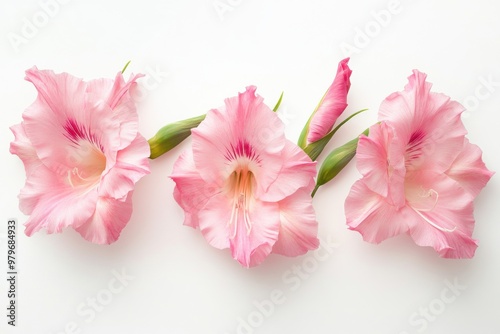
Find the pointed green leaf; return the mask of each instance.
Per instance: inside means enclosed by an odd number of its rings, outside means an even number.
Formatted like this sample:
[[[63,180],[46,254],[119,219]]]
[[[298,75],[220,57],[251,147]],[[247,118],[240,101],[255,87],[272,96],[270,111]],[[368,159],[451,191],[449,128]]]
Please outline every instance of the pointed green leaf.
[[[121,72],[123,75],[126,70],[131,61],[129,60],[125,65],[122,70]]]
[[[276,104],[274,108],[273,109],[274,112],[276,112],[279,108],[281,104],[283,98],[284,92],[282,92],[279,98],[279,99]]]

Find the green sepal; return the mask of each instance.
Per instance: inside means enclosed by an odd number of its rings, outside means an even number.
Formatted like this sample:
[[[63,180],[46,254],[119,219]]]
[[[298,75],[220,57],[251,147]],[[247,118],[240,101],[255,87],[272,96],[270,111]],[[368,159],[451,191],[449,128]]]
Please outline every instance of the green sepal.
[[[323,151],[325,147],[333,136],[342,126],[355,116],[369,109],[364,109],[352,114],[339,124],[325,136],[317,141],[309,144],[302,149],[308,154],[311,160],[315,161]]]
[[[191,129],[196,127],[204,120],[206,115],[202,115],[184,120],[169,124],[161,128],[148,142],[150,146],[151,153],[150,158],[154,159],[169,151],[175,147],[188,137],[191,135]]]
[[[309,132],[309,126],[312,119],[321,105],[328,91],[328,89],[323,96],[310,116],[308,120],[303,128],[299,137],[298,144],[304,151],[307,145],[307,136]]]
[[[316,185],[311,195],[313,197],[320,186],[321,186],[332,180],[336,176],[340,173],[340,172],[352,159],[355,156],[358,142],[359,140],[359,135],[358,137],[335,149],[326,157],[321,166],[317,178]],[[369,129],[366,129],[362,134],[367,136],[369,132]]]

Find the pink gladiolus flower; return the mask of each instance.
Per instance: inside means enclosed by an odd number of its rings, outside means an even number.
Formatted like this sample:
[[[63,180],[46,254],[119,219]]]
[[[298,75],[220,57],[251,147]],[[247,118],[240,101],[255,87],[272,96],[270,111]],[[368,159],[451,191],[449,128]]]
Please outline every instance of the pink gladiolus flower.
[[[23,114],[23,122],[10,128],[15,136],[15,141],[11,143],[10,152],[19,156],[24,163],[27,181],[19,196],[21,211],[30,216],[26,223],[25,233],[29,236],[43,228],[49,233],[59,232],[70,225],[87,240],[99,244],[115,242],[132,214],[131,198],[135,183],[149,172],[149,144],[138,132],[138,116],[129,92],[139,75],[133,76],[127,83],[119,72],[115,79],[101,79],[85,82],[66,73],[58,74],[45,70],[41,71],[34,67],[26,72],[26,80],[32,82],[38,91],[38,98]]]
[[[349,228],[360,232],[366,241],[377,243],[401,233],[408,233],[419,246],[432,246],[443,258],[472,258],[477,247],[476,241],[472,237],[474,224],[473,209],[473,199],[487,183],[493,173],[487,169],[481,158],[482,151],[465,138],[466,131],[461,120],[462,106],[443,94],[431,92],[431,84],[425,81],[426,75],[415,70],[403,92],[394,93],[384,100],[380,108],[379,119],[381,123],[371,127],[369,136],[360,138],[357,151],[357,167],[364,177],[353,185],[345,204],[346,215]]]
[[[352,72],[348,66],[349,57],[340,61],[335,79],[328,89],[315,112],[312,116],[309,126],[309,131],[307,137],[307,143],[311,143],[321,139],[331,131],[334,125],[337,120],[347,107],[347,95],[350,88],[350,76]]]
[[[233,257],[246,267],[258,265],[272,252],[288,256],[297,256],[317,247],[319,243],[317,237],[317,227],[310,192],[314,184],[315,164],[300,148],[285,138],[283,123],[263,102],[261,97],[255,95],[256,87],[248,87],[246,91],[238,96],[226,99],[224,108],[210,110],[204,120],[192,133],[193,147],[184,153],[175,164],[172,178],[175,182],[174,197],[185,212],[185,225],[200,229],[209,244],[220,249],[230,248]]]

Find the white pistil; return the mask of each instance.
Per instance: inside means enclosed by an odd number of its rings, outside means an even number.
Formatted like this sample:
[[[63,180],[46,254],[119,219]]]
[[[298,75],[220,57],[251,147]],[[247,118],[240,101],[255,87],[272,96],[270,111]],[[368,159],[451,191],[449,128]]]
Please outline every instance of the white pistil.
[[[74,185],[72,181],[72,171],[70,170],[68,170],[67,174],[67,178],[69,183],[72,188],[74,188]]]
[[[245,206],[244,211],[244,216],[245,226],[247,230],[247,236],[251,234],[250,233],[252,228],[252,222],[251,222],[249,217],[247,208]]]
[[[414,209],[419,211],[422,212],[429,212],[433,210],[437,204],[439,198],[439,194],[433,189],[431,189],[427,191],[421,187],[421,192],[419,193],[419,197],[423,198],[428,197],[432,197],[434,194],[435,198],[434,202],[431,208],[421,208],[423,209],[416,208],[413,206]]]
[[[95,181],[99,179],[99,175],[91,175],[88,177],[84,177],[82,173],[80,171],[78,167],[74,167],[73,169],[67,171],[67,178],[68,182],[72,188],[74,188],[82,184],[88,184],[90,180],[90,182]]]
[[[449,232],[449,233],[453,232],[457,229],[457,225],[452,229],[445,228],[438,225],[430,220],[421,213],[424,212],[430,212],[436,207],[439,197],[439,193],[433,189],[426,191],[422,188],[422,192],[418,195],[421,197],[430,197],[435,196],[435,200],[431,208],[426,208],[418,209],[411,205],[410,206],[422,219],[435,228],[443,232]]]
[[[77,175],[75,176],[79,177],[77,178],[83,181],[87,181],[89,179],[84,177],[80,174],[80,173],[77,167],[72,168],[74,169],[68,171],[68,181],[72,188],[75,188],[75,186],[73,182],[73,176]]]

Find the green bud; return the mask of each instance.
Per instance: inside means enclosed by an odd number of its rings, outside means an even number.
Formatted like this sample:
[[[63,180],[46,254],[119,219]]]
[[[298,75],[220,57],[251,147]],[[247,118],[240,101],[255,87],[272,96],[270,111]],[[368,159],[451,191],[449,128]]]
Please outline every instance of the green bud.
[[[325,184],[333,179],[352,159],[355,156],[359,137],[358,137],[335,149],[326,157],[319,170],[315,188],[314,189],[311,196],[314,197],[315,194],[319,187]],[[361,134],[368,135],[370,129],[367,129]]]
[[[307,144],[305,139],[308,133],[310,120],[307,123],[303,130],[299,139],[299,145],[311,159],[311,160],[315,161],[323,151],[325,147],[336,132],[346,123],[354,117],[359,114],[369,109],[363,109],[359,111],[352,114],[339,124],[327,134],[322,138],[314,142]]]
[[[148,140],[151,152],[150,158],[155,159],[178,145],[185,139],[191,135],[191,129],[197,127],[204,119],[206,115],[202,115],[195,117],[169,124],[160,129],[152,138]]]

